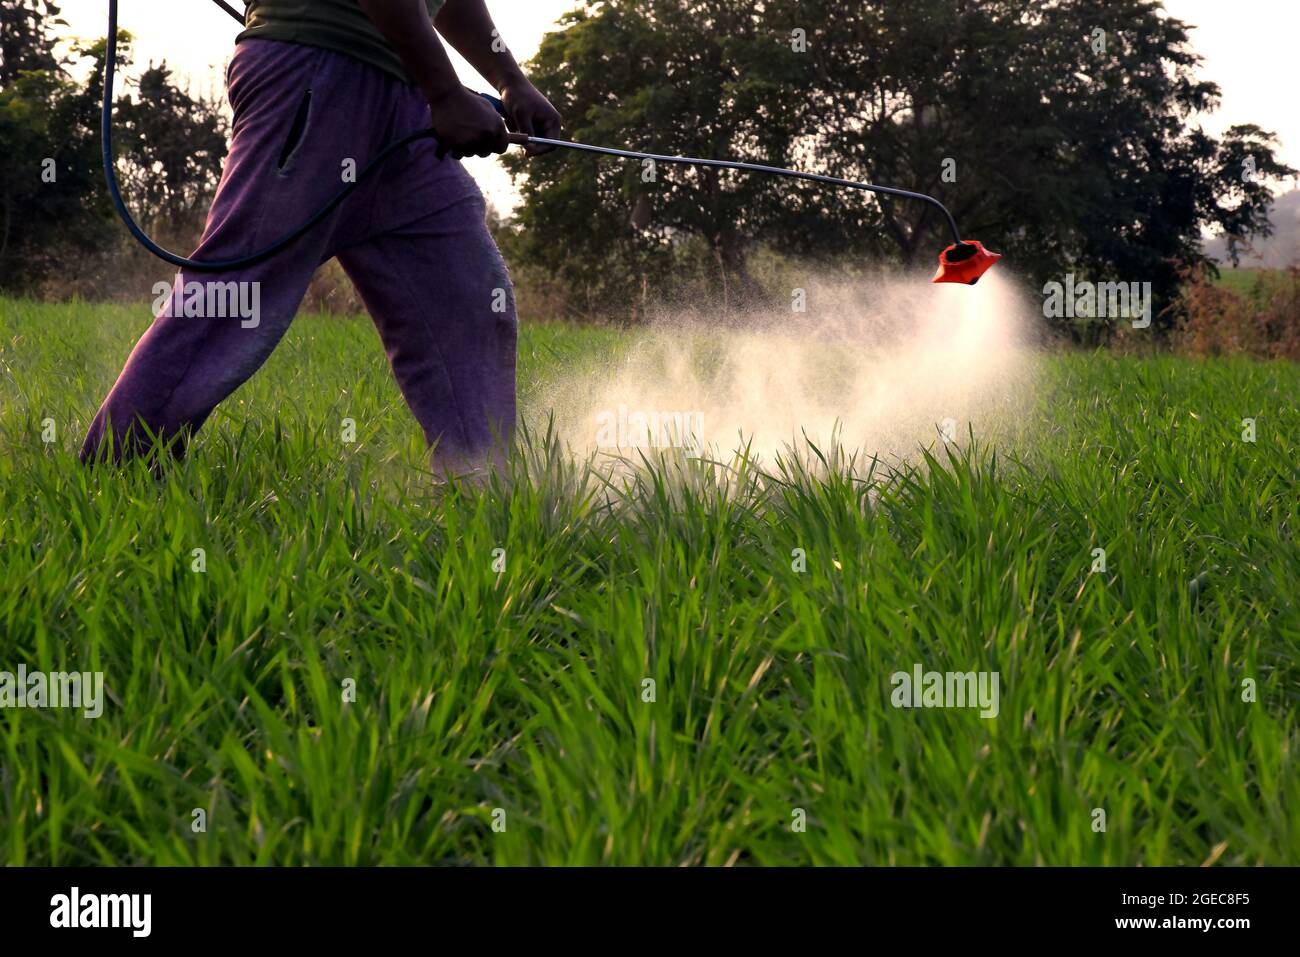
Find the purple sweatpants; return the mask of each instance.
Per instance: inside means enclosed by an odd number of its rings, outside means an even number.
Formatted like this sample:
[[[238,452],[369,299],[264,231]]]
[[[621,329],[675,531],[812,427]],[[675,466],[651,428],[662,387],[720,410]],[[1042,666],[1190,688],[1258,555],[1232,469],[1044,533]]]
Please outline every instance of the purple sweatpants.
[[[220,293],[188,308],[181,296],[168,297],[92,422],[81,452],[83,462],[147,449],[149,433],[174,444],[179,455],[188,434],[198,429],[215,407],[260,368],[289,326],[317,267],[336,256],[372,315],[402,393],[435,450],[435,467],[450,471],[483,463],[512,438],[515,421],[515,360],[517,325],[512,288],[502,259],[487,229],[482,195],[459,161],[437,158],[435,142],[423,139],[394,155],[321,224],[271,259],[244,269],[222,273],[180,272],[177,291],[189,284],[256,284],[256,318],[212,305],[226,301]],[[316,211],[389,142],[432,123],[427,104],[418,90],[348,56],[297,44],[251,39],[238,44],[226,78],[235,121],[230,151],[195,259],[233,258],[263,248]]]

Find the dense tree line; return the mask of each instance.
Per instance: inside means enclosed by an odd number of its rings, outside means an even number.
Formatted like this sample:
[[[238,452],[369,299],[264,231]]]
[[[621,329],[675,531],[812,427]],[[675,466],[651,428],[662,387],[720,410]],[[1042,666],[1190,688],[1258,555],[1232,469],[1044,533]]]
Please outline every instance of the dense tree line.
[[[1269,179],[1295,173],[1275,158],[1273,136],[1254,125],[1236,125],[1217,138],[1204,133],[1196,119],[1217,106],[1219,88],[1199,76],[1187,25],[1164,14],[1155,0],[911,0],[607,0],[581,4],[543,41],[532,75],[563,111],[573,139],[660,152],[771,163],[931,193],[950,206],[965,234],[1005,254],[1016,272],[1037,285],[1070,271],[1100,280],[1153,283],[1158,305],[1175,302],[1180,270],[1201,260],[1200,235],[1207,227],[1242,240],[1268,234]],[[748,174],[675,167],[660,169],[563,153],[535,163],[507,156],[524,198],[517,217],[496,230],[518,274],[550,277],[568,309],[624,315],[633,299],[693,279],[731,302],[765,294],[752,266],[756,252],[853,265],[872,261],[925,266],[950,239],[930,206]],[[42,289],[72,261],[123,246],[100,174],[99,113],[105,44],[58,44],[59,8],[53,0],[0,0],[0,290]],[[116,100],[117,161],[124,188],[142,224],[162,237],[192,237],[221,172],[227,130],[218,103],[190,96],[163,65],[150,64]]]
[[[100,118],[105,42],[59,44],[60,6],[51,0],[0,0],[0,291],[29,292],[57,282],[79,263],[111,258],[124,240],[108,198],[101,170]],[[114,103],[118,171],[135,213],[146,227],[165,236],[192,233],[196,217],[200,220],[219,177],[226,150],[226,124],[217,102],[191,96],[174,82],[166,64],[151,65],[130,82]],[[130,63],[130,36],[123,32],[118,43],[124,67]]]
[[[1018,272],[1039,284],[1070,270],[1096,278],[1152,282],[1159,303],[1173,302],[1180,264],[1198,261],[1201,229],[1216,228],[1238,237],[1267,233],[1268,179],[1295,172],[1274,159],[1272,136],[1254,125],[1237,125],[1217,139],[1201,131],[1195,118],[1217,106],[1218,87],[1198,78],[1187,25],[1166,15],[1153,0],[909,0],[606,0],[575,12],[540,47],[533,76],[565,114],[574,139],[664,153],[722,157],[793,167],[935,194],[953,211],[964,233],[1003,253]],[[850,262],[885,259],[927,265],[948,241],[942,220],[930,206],[746,174],[672,167],[655,171],[583,157],[543,165],[511,160],[525,197],[511,251],[599,302],[624,302],[644,281],[659,282],[711,263],[733,289],[750,290],[749,257],[755,249]]]

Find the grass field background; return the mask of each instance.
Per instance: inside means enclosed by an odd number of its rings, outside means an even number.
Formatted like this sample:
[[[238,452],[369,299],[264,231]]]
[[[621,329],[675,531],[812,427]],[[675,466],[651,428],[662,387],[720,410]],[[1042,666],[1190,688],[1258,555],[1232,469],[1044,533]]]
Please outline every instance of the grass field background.
[[[87,472],[74,457],[86,424],[148,318],[136,309],[0,301],[0,669],[103,670],[109,699],[100,719],[60,710],[0,710],[0,860],[10,864],[486,863],[807,864],[1299,864],[1300,526],[1300,366],[1242,361],[1066,355],[1041,357],[1033,403],[1014,439],[931,449],[910,467],[873,476],[738,462],[728,476],[674,460],[602,482],[537,436],[514,488],[432,494],[419,433],[396,391],[369,321],[300,317],[264,371],[215,414],[187,460],[156,479],[142,466]],[[889,675],[917,664],[933,670],[1000,672],[1000,715],[891,707]],[[524,328],[520,351],[521,400],[527,409],[545,374],[619,350],[625,333],[550,325]],[[356,420],[357,443],[340,441],[343,418]],[[191,571],[195,547],[206,550],[206,572]],[[1105,548],[1107,571],[1092,572],[1095,548]],[[1243,440],[1244,418],[1256,420],[1256,441]]]

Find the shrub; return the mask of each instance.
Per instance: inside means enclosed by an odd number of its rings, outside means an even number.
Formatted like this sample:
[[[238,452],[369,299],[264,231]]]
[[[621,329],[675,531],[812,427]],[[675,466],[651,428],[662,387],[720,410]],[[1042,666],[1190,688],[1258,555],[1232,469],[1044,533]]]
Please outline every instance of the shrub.
[[[1183,317],[1177,339],[1182,350],[1198,355],[1246,354],[1259,358],[1300,360],[1300,265],[1284,270],[1255,272],[1243,282],[1234,283],[1235,289],[1213,281],[1208,267],[1202,265],[1183,269],[1179,308]]]

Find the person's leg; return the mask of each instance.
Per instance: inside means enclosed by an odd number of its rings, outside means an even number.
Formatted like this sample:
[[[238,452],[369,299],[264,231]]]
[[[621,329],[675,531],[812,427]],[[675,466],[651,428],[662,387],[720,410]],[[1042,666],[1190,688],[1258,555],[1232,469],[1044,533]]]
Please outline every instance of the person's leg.
[[[365,122],[366,110],[378,112],[391,97],[392,81],[341,56],[305,46],[247,40],[239,45],[229,70],[229,94],[235,117],[231,148],[201,242],[191,259],[227,259],[262,248],[311,214],[342,186],[341,160],[370,155],[381,124]],[[287,330],[314,272],[333,247],[370,215],[363,188],[317,228],[271,259],[243,269],[221,273],[182,271],[176,281],[181,289],[196,281],[222,299],[222,290],[235,290],[259,307],[255,316],[210,314],[206,294],[197,309],[174,310],[183,299],[170,298],[132,352],[123,371],[90,426],[81,453],[83,462],[138,452],[149,446],[148,432],[182,452],[186,435],[199,427],[215,407],[258,369]]]
[[[421,154],[410,157],[423,171],[405,170],[418,184],[423,177],[427,212],[412,222],[393,226],[337,254],[376,323],[401,391],[433,448],[433,467],[437,472],[461,474],[501,463],[514,434],[516,410],[515,371],[517,324],[513,291],[505,264],[487,228],[483,197],[458,162]],[[381,223],[397,217],[380,209]]]

